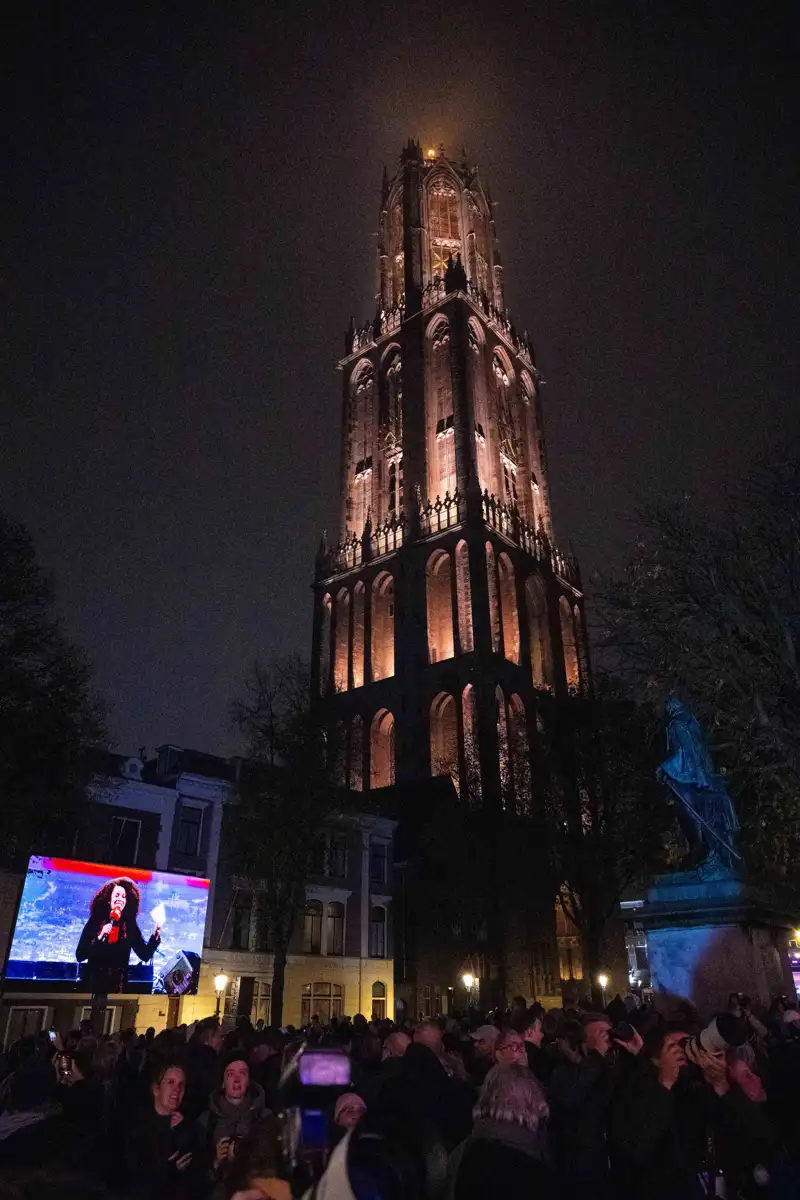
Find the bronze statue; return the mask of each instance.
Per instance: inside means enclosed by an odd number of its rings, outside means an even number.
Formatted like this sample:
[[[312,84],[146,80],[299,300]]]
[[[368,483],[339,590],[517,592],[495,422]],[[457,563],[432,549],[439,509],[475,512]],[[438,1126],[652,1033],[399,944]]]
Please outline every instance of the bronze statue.
[[[716,771],[697,720],[689,709],[676,697],[670,697],[666,705],[667,736],[669,755],[656,770],[656,777],[672,791],[680,802],[679,821],[689,843],[688,866],[696,867],[706,876],[736,873],[736,864],[742,860],[734,847],[739,822],[724,780]]]

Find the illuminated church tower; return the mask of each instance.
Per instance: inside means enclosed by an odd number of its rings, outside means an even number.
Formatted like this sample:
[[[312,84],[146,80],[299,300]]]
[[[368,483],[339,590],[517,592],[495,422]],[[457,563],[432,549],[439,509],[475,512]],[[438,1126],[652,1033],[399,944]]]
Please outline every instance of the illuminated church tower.
[[[554,544],[538,375],[529,337],[514,326],[505,307],[503,274],[490,198],[475,169],[409,142],[393,179],[384,175],[379,226],[377,311],[373,321],[347,332],[341,368],[343,385],[340,531],[336,546],[320,546],[315,583],[313,686],[330,726],[338,729],[343,781],[356,791],[417,784],[431,776],[450,775],[463,805],[474,811],[536,816],[537,697],[543,692],[582,688],[587,684],[583,601],[577,565]]]

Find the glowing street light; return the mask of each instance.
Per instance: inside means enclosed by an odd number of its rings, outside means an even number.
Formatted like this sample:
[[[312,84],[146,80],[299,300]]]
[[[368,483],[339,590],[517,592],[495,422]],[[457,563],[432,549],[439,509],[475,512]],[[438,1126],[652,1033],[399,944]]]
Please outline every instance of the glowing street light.
[[[605,1008],[606,1000],[606,989],[610,980],[607,975],[603,973],[598,975],[597,981],[602,990],[602,999],[603,1005]]]
[[[215,1016],[219,1020],[220,1012],[221,999],[227,987],[228,981],[227,974],[221,973],[214,978],[214,986],[216,994],[216,1009]]]
[[[472,1008],[473,992],[473,988],[476,982],[475,977],[469,972],[465,972],[462,977],[462,981],[467,992],[468,996],[468,1006]]]

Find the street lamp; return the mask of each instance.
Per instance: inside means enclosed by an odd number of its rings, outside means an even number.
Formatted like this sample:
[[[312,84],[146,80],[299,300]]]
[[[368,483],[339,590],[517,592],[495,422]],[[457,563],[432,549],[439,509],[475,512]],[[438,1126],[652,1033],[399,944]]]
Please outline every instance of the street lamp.
[[[602,990],[602,1000],[603,1006],[605,1009],[606,1001],[606,989],[610,980],[606,974],[600,974],[596,979]]]
[[[468,1004],[470,1008],[472,1005],[472,990],[475,980],[472,974],[468,972],[463,974],[462,979],[463,983],[468,994]]]
[[[216,1010],[215,1015],[218,1020],[220,1016],[220,1006],[222,997],[227,987],[228,981],[227,974],[221,973],[214,978],[214,986],[216,994]]]

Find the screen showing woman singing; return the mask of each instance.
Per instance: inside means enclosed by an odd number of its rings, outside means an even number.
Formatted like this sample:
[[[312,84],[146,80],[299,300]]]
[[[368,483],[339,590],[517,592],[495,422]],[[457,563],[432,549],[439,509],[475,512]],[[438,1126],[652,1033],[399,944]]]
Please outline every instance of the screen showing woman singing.
[[[180,995],[197,992],[210,881],[182,875],[37,856],[30,858],[5,978],[63,985],[85,991],[108,994],[126,992]]]

